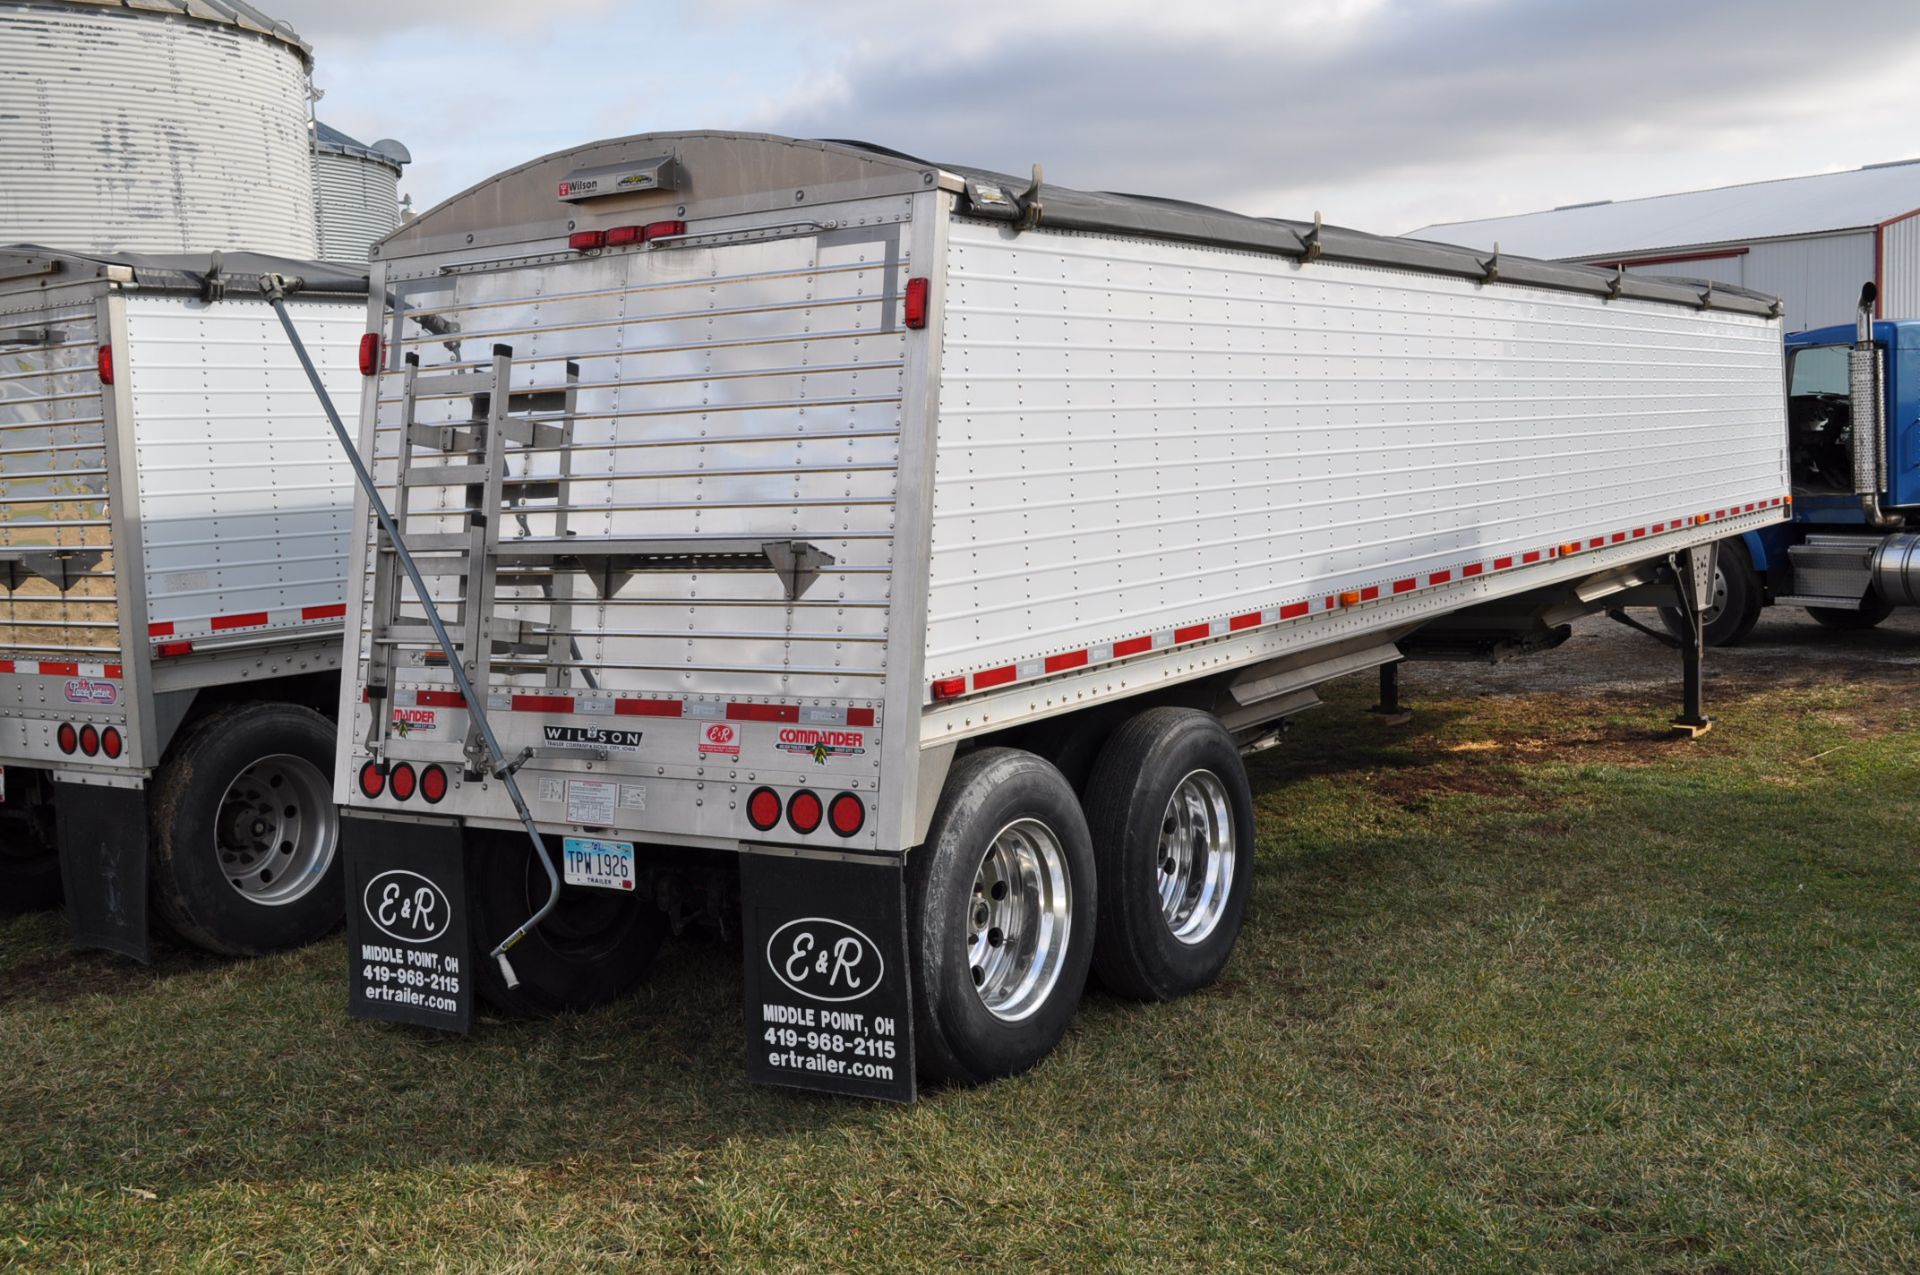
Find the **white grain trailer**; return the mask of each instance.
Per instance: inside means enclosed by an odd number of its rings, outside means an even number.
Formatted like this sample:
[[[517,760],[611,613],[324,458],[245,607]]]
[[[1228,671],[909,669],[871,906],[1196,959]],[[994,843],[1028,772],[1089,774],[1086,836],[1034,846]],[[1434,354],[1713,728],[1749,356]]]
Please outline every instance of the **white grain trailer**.
[[[701,913],[743,925],[750,1074],[761,1080],[885,1096],[911,1095],[915,1073],[976,1081],[1028,1067],[1061,1038],[1091,969],[1124,994],[1167,999],[1211,982],[1228,958],[1246,905],[1254,834],[1242,761],[1331,679],[1419,654],[1490,654],[1554,645],[1575,615],[1672,593],[1686,550],[1781,518],[1787,489],[1779,320],[1755,295],[1230,214],[1185,203],[1048,188],[851,144],[684,132],[598,142],[511,169],[421,216],[375,248],[373,320],[387,344],[362,397],[360,439],[565,877],[557,909],[511,952],[517,987],[480,958],[547,899],[547,879],[389,545],[360,504],[337,785],[347,809],[353,1013],[464,1027],[474,987],[513,1010],[551,1011],[612,996],[643,974],[665,927]],[[407,315],[439,326],[431,339],[400,336]]]
[[[351,500],[348,467],[256,281],[262,270],[300,270],[313,284],[296,306],[331,384],[353,389],[366,312],[365,271],[246,254],[169,256],[75,253],[24,246],[0,250],[0,766],[0,893],[13,903],[51,902],[62,882],[76,942],[149,958],[148,898],[180,936],[216,952],[250,953],[307,942],[337,925],[342,910],[337,813],[331,783]]]

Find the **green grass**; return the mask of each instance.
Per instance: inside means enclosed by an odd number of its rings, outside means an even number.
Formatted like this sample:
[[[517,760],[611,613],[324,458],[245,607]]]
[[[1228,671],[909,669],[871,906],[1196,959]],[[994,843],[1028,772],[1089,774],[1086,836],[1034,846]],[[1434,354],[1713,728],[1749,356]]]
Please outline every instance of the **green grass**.
[[[1387,731],[1361,716],[1371,686],[1351,685],[1254,766],[1262,828],[1253,913],[1222,984],[1175,1006],[1138,1007],[1092,992],[1063,1048],[1031,1076],[895,1108],[754,1088],[742,1080],[738,969],[719,943],[673,943],[645,993],[609,1010],[548,1024],[485,1024],[465,1041],[346,1020],[341,942],[250,964],[172,954],[152,971],[64,948],[55,916],[0,921],[0,1268],[65,1270],[472,1269],[500,1271],[981,1269],[1895,1271],[1920,1269],[1920,866],[1920,766],[1900,683],[1867,679],[1718,698],[1719,730],[1694,744],[1660,740],[1661,699],[1422,698],[1413,727]]]

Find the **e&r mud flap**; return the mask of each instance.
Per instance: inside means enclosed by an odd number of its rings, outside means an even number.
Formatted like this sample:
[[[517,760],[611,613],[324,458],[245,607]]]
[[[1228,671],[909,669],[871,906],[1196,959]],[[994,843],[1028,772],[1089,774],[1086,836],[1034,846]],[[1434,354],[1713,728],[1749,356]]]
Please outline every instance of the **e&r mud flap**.
[[[754,1082],[909,1103],[916,1097],[903,861],[893,857],[860,863],[749,852],[741,860],[747,1073]]]
[[[467,924],[463,841],[459,828],[452,824],[402,822],[350,817],[342,818],[342,851],[346,856],[346,907],[349,971],[349,1014],[353,1017],[465,1032],[470,1028],[473,998],[473,971]]]
[[[54,783],[56,835],[72,943],[117,952],[144,964],[152,961],[148,908],[148,807],[144,789]]]

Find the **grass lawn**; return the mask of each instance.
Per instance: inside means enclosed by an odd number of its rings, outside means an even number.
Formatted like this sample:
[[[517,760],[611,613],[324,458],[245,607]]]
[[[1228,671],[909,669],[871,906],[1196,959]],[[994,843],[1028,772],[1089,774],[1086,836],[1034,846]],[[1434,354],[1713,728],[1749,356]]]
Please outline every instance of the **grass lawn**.
[[[1221,985],[1182,1004],[1141,1008],[1092,991],[1063,1048],[1031,1076],[895,1108],[753,1088],[742,1079],[739,970],[718,942],[671,943],[654,982],[634,1001],[562,1022],[482,1025],[465,1041],[346,1020],[342,941],[247,964],[173,953],[151,970],[64,948],[56,915],[0,920],[0,1270],[482,1269],[487,1271],[1101,1269],[1829,1271],[1920,1269],[1920,756],[1910,735],[1911,674],[1718,690],[1719,729],[1695,744],[1660,739],[1670,694],[1438,696],[1408,678],[1416,723],[1389,731],[1362,716],[1373,686],[1354,682],[1253,766],[1262,833],[1249,926]]]

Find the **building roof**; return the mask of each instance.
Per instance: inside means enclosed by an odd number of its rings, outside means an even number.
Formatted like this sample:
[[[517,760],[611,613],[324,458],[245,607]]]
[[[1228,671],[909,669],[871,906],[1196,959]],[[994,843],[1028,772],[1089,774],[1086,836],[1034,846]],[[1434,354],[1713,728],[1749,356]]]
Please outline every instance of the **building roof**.
[[[278,40],[294,48],[310,67],[312,62],[312,47],[301,39],[289,23],[271,16],[243,0],[13,0],[14,3],[61,8],[95,8],[120,9],[138,13],[152,13],[165,17],[178,17],[237,28]]]
[[[1507,217],[1428,225],[1409,235],[1489,250],[1497,242],[1502,250],[1555,259],[1602,259],[1659,250],[1701,247],[1871,227],[1920,209],[1920,159],[1842,171],[1621,201],[1602,201]]]
[[[320,153],[344,155],[378,162],[390,168],[398,175],[404,165],[411,162],[411,155],[405,146],[392,139],[382,139],[370,144],[364,143],[321,121],[314,120],[314,149]]]

